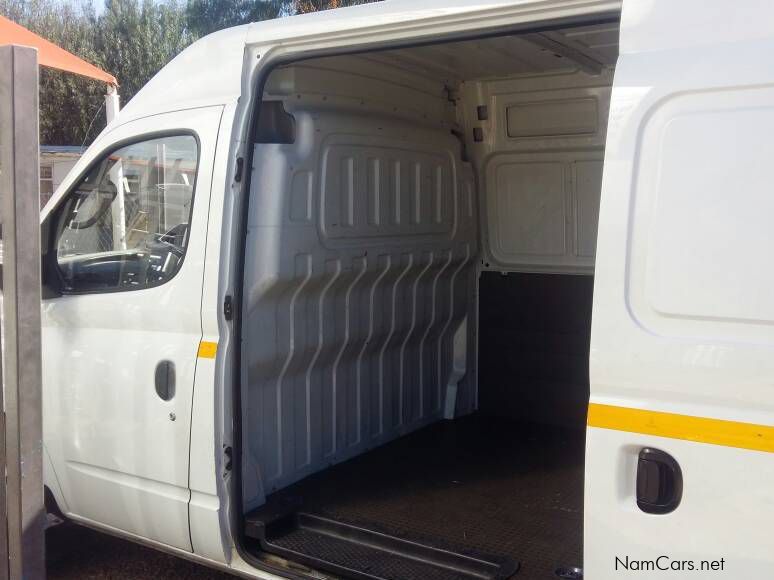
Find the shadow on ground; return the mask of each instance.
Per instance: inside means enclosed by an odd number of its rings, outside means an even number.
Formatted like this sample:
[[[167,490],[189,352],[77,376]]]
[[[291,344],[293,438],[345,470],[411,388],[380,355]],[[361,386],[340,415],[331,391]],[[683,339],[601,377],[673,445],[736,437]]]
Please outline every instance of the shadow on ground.
[[[146,547],[110,536],[73,524],[66,523],[47,530],[46,539],[48,580],[100,579],[131,580],[201,579],[226,580],[234,577]]]

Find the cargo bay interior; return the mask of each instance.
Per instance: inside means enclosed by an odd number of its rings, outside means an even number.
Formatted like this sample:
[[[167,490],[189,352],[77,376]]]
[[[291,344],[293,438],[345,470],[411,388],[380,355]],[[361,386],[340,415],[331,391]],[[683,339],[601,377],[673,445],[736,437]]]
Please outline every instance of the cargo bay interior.
[[[246,246],[242,333],[242,481],[246,542],[255,557],[290,562],[337,577],[378,578],[534,578],[579,578],[582,559],[584,429],[588,395],[588,365],[595,244],[607,116],[619,34],[616,21],[518,34],[301,61],[275,68],[266,82],[256,122]]]

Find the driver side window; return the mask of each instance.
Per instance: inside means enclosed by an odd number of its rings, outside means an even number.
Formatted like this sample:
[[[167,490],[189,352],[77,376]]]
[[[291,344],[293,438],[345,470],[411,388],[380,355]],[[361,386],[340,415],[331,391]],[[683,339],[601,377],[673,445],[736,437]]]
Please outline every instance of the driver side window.
[[[64,292],[86,292],[140,289],[160,285],[173,277],[182,264],[190,232],[189,228],[198,158],[198,142],[191,134],[156,138],[127,145],[111,153],[95,164],[70,194],[60,214],[56,248],[57,264]]]

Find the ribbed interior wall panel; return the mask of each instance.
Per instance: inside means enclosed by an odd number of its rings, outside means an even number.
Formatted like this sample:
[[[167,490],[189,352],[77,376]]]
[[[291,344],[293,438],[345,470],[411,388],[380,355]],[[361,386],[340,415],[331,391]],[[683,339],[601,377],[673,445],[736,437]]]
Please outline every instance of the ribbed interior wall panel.
[[[440,418],[453,365],[454,336],[471,308],[477,255],[475,186],[471,169],[459,160],[459,145],[447,128],[390,117],[380,108],[366,111],[367,105],[293,94],[284,105],[296,119],[296,143],[256,145],[248,223],[243,318],[243,380],[244,494],[246,510],[260,504],[268,493]],[[462,414],[475,408],[475,355],[469,349],[466,375],[459,384],[456,413]]]

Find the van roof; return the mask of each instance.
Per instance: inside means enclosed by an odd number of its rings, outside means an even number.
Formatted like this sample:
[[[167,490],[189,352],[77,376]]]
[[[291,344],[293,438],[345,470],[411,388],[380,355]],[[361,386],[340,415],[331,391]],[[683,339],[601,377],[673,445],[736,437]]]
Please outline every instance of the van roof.
[[[122,124],[130,120],[170,111],[236,102],[241,93],[245,48],[264,45],[268,50],[292,42],[311,49],[326,45],[335,46],[341,32],[347,34],[349,45],[416,37],[416,25],[443,21],[442,31],[452,32],[469,27],[474,23],[497,14],[497,25],[505,26],[529,13],[531,20],[541,20],[620,10],[620,0],[453,0],[386,0],[381,2],[287,17],[229,28],[206,36],[185,49],[150,80],[124,108],[114,123]]]

